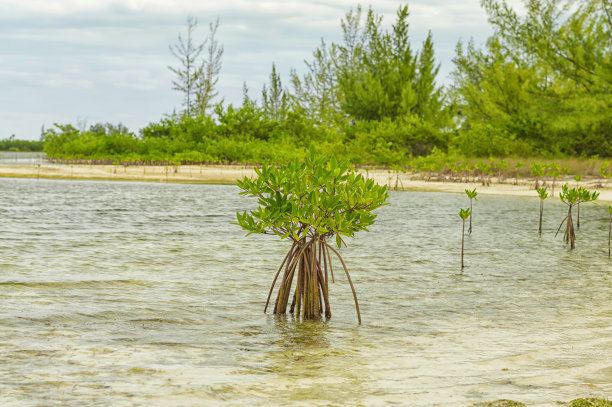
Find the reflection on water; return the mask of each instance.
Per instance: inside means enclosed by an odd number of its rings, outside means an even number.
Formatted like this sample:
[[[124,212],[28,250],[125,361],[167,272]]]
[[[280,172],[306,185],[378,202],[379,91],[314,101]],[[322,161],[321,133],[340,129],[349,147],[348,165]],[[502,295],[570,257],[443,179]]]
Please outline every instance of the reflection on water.
[[[474,233],[466,238],[466,269],[460,274],[459,254],[461,226],[457,211],[468,199],[460,194],[398,192],[391,195],[391,205],[380,209],[373,231],[349,240],[349,247],[342,249],[357,289],[364,323],[358,327],[351,292],[342,274],[330,288],[333,319],[326,322],[297,323],[291,316],[277,317],[262,313],[271,280],[287,249],[287,244],[265,236],[246,236],[234,223],[234,212],[254,205],[228,186],[1,179],[0,190],[0,406],[21,406],[316,405],[470,405],[480,401],[508,398],[539,406],[580,397],[612,397],[612,265],[607,257],[607,208],[585,204],[575,252],[568,251],[560,238],[552,238],[566,207],[554,201],[546,202],[544,235],[537,236],[538,199],[482,196],[474,207]]]

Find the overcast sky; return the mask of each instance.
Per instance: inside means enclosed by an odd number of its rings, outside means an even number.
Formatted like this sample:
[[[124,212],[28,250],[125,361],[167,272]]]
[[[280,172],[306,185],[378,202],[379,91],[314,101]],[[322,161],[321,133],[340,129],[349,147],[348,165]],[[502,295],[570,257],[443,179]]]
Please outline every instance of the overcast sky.
[[[267,81],[273,61],[287,85],[290,68],[304,72],[304,59],[309,59],[323,37],[328,43],[341,41],[340,21],[346,13],[359,3],[347,0],[37,0],[0,0],[0,138],[39,139],[42,124],[48,129],[54,123],[93,124],[97,122],[123,123],[133,132],[181,107],[181,94],[171,89],[172,74],[167,67],[177,63],[168,48],[184,30],[187,14],[196,17],[200,23],[195,38],[205,39],[209,23],[219,17],[221,23],[216,37],[225,49],[217,91],[226,103],[241,104],[243,82],[250,88],[250,97],[259,98],[262,85]],[[481,45],[491,31],[478,0],[414,0],[408,3],[410,12],[410,33],[413,46],[419,49],[429,29],[433,33],[437,60],[441,63],[439,83],[448,83],[453,66],[451,61],[457,41],[473,39]],[[406,2],[379,0],[372,2],[373,10],[384,16],[383,25],[388,26],[394,22],[396,8]]]

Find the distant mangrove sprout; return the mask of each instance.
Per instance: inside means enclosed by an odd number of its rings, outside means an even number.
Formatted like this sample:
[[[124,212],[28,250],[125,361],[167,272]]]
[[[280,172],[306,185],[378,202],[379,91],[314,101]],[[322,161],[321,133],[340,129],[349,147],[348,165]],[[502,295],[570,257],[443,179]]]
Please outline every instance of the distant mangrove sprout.
[[[462,220],[462,233],[461,254],[461,268],[463,271],[464,265],[464,246],[465,226],[465,222],[467,218],[471,215],[471,209],[462,209],[464,208],[460,209],[459,215]]]
[[[544,200],[549,197],[547,190],[544,186],[543,188],[537,188],[537,192],[540,200],[539,223],[539,233],[541,236],[542,232],[542,224],[543,216],[544,204]]]
[[[575,230],[572,215],[572,210],[573,206],[582,203],[593,201],[599,196],[599,192],[591,192],[582,187],[574,188],[569,188],[567,184],[562,186],[562,190],[560,193],[560,198],[568,207],[568,213],[561,223],[556,234],[559,232],[565,222],[566,228],[564,235],[564,239],[568,244],[569,242],[571,250],[575,248]]]

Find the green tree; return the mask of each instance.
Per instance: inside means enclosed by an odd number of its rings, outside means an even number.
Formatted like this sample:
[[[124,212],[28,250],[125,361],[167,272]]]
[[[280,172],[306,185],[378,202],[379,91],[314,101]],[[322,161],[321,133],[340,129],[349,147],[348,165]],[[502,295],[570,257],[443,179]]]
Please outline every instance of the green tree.
[[[215,90],[222,64],[223,46],[219,44],[216,35],[219,24],[219,19],[209,25],[209,33],[202,42],[197,42],[194,38],[198,23],[194,17],[188,16],[186,22],[186,37],[184,38],[179,34],[177,43],[169,46],[171,53],[180,62],[178,67],[167,66],[175,74],[175,78],[172,82],[173,89],[183,93],[183,116],[188,118],[200,115],[204,117],[211,108],[213,100],[219,93]],[[206,56],[202,60],[202,53],[206,48]]]
[[[273,63],[268,86],[264,85],[262,91],[262,105],[264,113],[271,119],[281,122],[286,118],[289,106],[289,96],[285,89],[283,88],[280,76],[276,70],[275,64]]]
[[[610,17],[611,5],[608,0],[590,0],[579,3],[561,0],[525,0],[526,15],[519,15],[505,1],[482,0],[481,4],[488,14],[495,33],[487,40],[486,50],[478,50],[470,43],[465,49],[462,43],[458,43],[453,90],[462,111],[461,136],[481,136],[483,126],[492,125],[488,137],[479,137],[478,143],[492,140],[492,146],[508,145],[508,150],[522,154],[545,153],[583,155],[600,154],[604,156],[612,156],[612,142],[609,136],[612,126],[612,120],[609,114],[612,104],[612,41]],[[469,145],[459,136],[456,144],[461,148]]]
[[[213,105],[212,101],[218,96],[218,92],[216,88],[222,66],[222,57],[224,50],[223,45],[220,45],[216,37],[217,30],[219,26],[219,17],[214,22],[209,24],[209,34],[203,44],[206,46],[206,58],[202,61],[200,78],[197,84],[197,93],[196,97],[199,115],[205,115],[209,112]]]
[[[328,126],[332,126],[340,120],[340,111],[338,90],[334,74],[333,57],[324,40],[321,38],[321,45],[314,51],[312,61],[305,61],[307,72],[300,78],[296,71],[292,69],[291,76],[291,83],[293,90],[291,97],[294,110],[300,111],[311,119],[321,124]]]
[[[582,187],[575,188],[571,188],[566,184],[562,186],[562,190],[559,195],[562,202],[568,206],[568,213],[560,225],[557,231],[557,234],[565,222],[566,228],[564,238],[566,242],[570,244],[571,249],[575,249],[575,231],[572,216],[572,210],[573,206],[578,204],[596,200],[599,195],[599,192],[591,192]]]
[[[448,123],[444,106],[444,96],[442,92],[442,88],[436,86],[436,78],[439,71],[440,65],[435,63],[434,46],[432,35],[430,31],[423,45],[421,52],[418,56],[418,62],[414,88],[415,88],[416,104],[413,110],[417,115],[425,120],[429,120],[438,123],[443,126]]]
[[[335,238],[338,248],[343,244],[342,236],[350,237],[373,224],[376,216],[372,211],[385,204],[388,195],[385,186],[379,186],[352,170],[346,162],[338,162],[334,156],[318,155],[312,146],[310,152],[303,162],[296,160],[280,167],[263,165],[261,169],[256,169],[257,179],[246,178],[236,183],[242,190],[241,194],[257,198],[260,207],[251,211],[237,214],[238,224],[249,233],[272,234],[291,241],[292,245],[276,274],[268,296],[267,307],[278,276],[283,272],[273,314],[286,314],[289,299],[293,298],[289,313],[294,312],[303,319],[318,319],[324,314],[328,319],[331,315],[328,294],[328,273],[331,269],[331,253],[335,254],[341,263],[353,292],[358,319],[362,323],[356,294],[344,261],[337,250],[328,243],[328,239]],[[297,269],[297,279],[293,296],[289,295]]]
[[[197,100],[198,87],[203,73],[201,64],[199,58],[205,46],[205,42],[199,43],[194,43],[194,32],[198,25],[197,20],[192,16],[188,16],[186,20],[186,36],[185,40],[179,33],[177,43],[169,46],[172,55],[178,60],[180,65],[177,67],[167,66],[176,76],[172,83],[173,89],[183,93],[183,98],[184,115],[189,118],[198,111],[196,102]]]
[[[362,25],[360,8],[347,14],[342,23],[344,34],[344,44],[334,46],[335,67],[342,109],[350,116],[357,120],[374,120],[379,121],[385,118],[394,119],[404,115],[414,115],[425,120],[437,121],[441,117],[446,117],[441,89],[434,83],[440,66],[435,63],[433,41],[431,32],[427,38],[419,55],[413,52],[409,40],[408,6],[399,6],[396,15],[396,20],[389,32],[382,29],[382,18],[369,8]]]

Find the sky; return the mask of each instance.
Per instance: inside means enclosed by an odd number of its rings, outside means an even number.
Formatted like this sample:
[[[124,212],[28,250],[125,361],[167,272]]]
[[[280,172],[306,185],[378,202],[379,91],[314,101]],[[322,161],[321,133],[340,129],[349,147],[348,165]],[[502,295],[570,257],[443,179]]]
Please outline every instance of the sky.
[[[199,24],[194,37],[203,41],[208,32],[208,24],[219,17],[220,23],[216,38],[224,49],[217,91],[226,104],[240,105],[244,83],[248,86],[251,98],[259,99],[274,62],[285,86],[289,84],[290,69],[305,73],[304,60],[309,60],[323,37],[328,44],[342,40],[341,19],[360,3],[344,0],[0,0],[0,140],[15,135],[17,139],[39,140],[42,126],[48,129],[55,123],[71,123],[82,129],[99,122],[122,123],[135,133],[150,122],[157,122],[174,110],[181,111],[182,94],[172,89],[173,74],[167,66],[177,66],[178,60],[169,52],[169,46],[177,43],[178,34],[184,34],[187,15],[195,17]],[[482,45],[492,31],[478,0],[413,0],[408,3],[410,14],[410,36],[413,48],[420,48],[429,30],[433,36],[437,60],[441,65],[438,82],[446,85],[453,68],[452,60],[457,42],[473,40]],[[376,0],[371,3],[373,10],[383,16],[383,25],[388,28],[394,22],[396,9],[407,2]],[[365,9],[370,3],[361,3]]]

